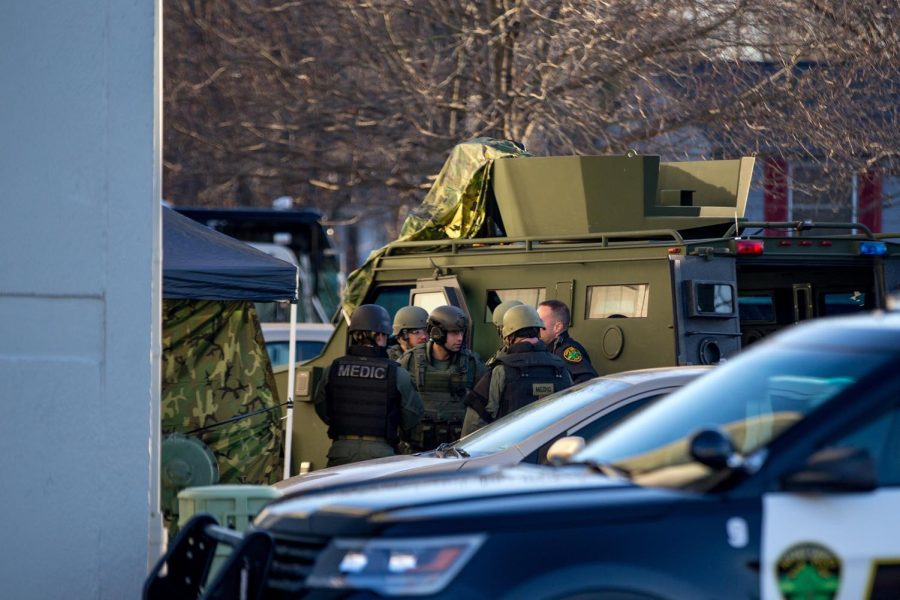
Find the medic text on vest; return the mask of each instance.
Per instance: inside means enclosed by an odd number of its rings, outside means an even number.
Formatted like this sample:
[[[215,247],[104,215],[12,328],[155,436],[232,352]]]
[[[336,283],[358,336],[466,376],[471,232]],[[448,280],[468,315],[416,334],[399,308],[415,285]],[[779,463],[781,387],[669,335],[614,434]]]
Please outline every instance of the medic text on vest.
[[[386,367],[362,365],[355,364],[353,365],[339,365],[338,370],[338,376],[343,377],[371,378],[374,379],[385,379],[387,375],[387,371]]]

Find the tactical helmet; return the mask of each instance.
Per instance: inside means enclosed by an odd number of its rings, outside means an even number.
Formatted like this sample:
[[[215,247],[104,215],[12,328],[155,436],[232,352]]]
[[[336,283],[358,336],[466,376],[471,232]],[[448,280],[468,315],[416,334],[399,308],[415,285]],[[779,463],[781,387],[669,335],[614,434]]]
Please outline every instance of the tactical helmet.
[[[514,306],[507,310],[503,318],[502,335],[505,338],[523,329],[532,328],[544,328],[544,324],[537,311],[534,307],[525,304],[518,306]]]
[[[373,304],[365,304],[359,306],[353,311],[348,328],[348,332],[361,331],[382,333],[390,336],[391,330],[391,322],[389,314],[385,308],[379,305]]]
[[[503,317],[508,310],[513,307],[525,304],[519,300],[511,299],[503,301],[495,307],[492,313],[492,321],[495,327],[500,331],[503,324]]]
[[[411,330],[426,329],[429,315],[427,311],[423,308],[418,306],[404,306],[396,312],[393,322],[393,336],[399,336],[403,329]]]
[[[443,345],[446,341],[446,336],[448,332],[455,331],[461,331],[465,332],[467,328],[467,318],[464,312],[457,307],[446,305],[435,308],[427,319],[428,335],[433,342]]]

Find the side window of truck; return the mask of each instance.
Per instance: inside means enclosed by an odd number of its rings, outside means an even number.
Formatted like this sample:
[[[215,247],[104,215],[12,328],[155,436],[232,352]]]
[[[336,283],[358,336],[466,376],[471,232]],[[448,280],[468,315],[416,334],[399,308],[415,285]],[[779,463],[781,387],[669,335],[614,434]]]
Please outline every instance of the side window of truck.
[[[517,288],[513,289],[495,289],[487,290],[485,305],[484,323],[492,323],[493,310],[501,303],[508,300],[518,300],[535,308],[546,299],[546,288]]]
[[[585,319],[626,318],[647,317],[649,302],[649,284],[624,284],[618,285],[588,286],[586,292],[587,296],[585,306]]]
[[[392,318],[399,309],[408,305],[409,293],[413,286],[411,285],[397,285],[393,286],[381,286],[374,290],[366,302],[380,305],[386,309]]]

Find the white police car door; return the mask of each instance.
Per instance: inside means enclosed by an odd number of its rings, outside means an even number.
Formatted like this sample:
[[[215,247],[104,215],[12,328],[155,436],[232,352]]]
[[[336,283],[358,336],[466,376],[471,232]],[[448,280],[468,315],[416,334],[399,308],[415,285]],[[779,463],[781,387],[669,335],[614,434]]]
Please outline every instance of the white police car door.
[[[878,488],[874,491],[843,493],[826,492],[806,494],[783,492],[765,494],[763,502],[762,595],[765,599],[824,599],[847,600],[900,598],[900,408],[893,406],[850,432],[826,444],[823,448],[862,448],[869,452],[875,462]]]

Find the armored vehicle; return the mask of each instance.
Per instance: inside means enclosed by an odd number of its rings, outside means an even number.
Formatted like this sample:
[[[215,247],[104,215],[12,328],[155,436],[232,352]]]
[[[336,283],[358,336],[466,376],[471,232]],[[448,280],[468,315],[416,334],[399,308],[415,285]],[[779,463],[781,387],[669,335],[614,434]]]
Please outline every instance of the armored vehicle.
[[[517,299],[534,306],[546,299],[559,298],[571,308],[570,334],[585,346],[599,374],[649,367],[719,363],[748,345],[787,325],[821,316],[870,310],[884,306],[887,291],[897,288],[899,246],[886,234],[875,234],[859,223],[751,222],[744,219],[754,159],[666,162],[650,155],[533,157],[511,153],[484,163],[477,179],[479,199],[469,203],[464,196],[457,207],[442,205],[442,235],[407,236],[377,252],[363,269],[368,278],[354,289],[356,303],[378,303],[393,313],[408,303],[430,310],[444,303],[460,307],[471,317],[468,343],[484,357],[493,354],[499,341],[491,321],[492,309],[504,300]],[[341,317],[321,356],[300,366],[296,384],[292,473],[323,467],[329,442],[311,403],[322,370],[346,351],[346,319]],[[481,225],[473,236],[464,238],[465,224],[478,212]],[[285,369],[276,373],[282,393],[288,387]]]

